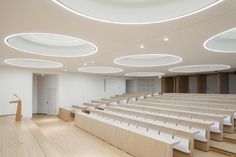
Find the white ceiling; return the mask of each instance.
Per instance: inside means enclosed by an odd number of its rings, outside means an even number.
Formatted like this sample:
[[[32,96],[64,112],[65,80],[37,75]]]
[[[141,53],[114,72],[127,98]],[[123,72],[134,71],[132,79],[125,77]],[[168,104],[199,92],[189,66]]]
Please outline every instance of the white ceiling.
[[[1,21],[0,32],[1,39],[0,46],[0,65],[7,66],[3,61],[8,58],[26,58],[50,60],[62,63],[65,67],[57,69],[63,71],[66,69],[72,72],[78,72],[78,68],[84,67],[85,62],[89,66],[104,66],[122,68],[124,72],[111,75],[123,75],[129,72],[140,72],[144,71],[157,72],[163,72],[169,75],[176,74],[167,70],[176,66],[196,65],[203,64],[223,64],[230,65],[233,71],[236,67],[236,54],[230,54],[216,53],[206,50],[203,45],[206,40],[213,36],[236,26],[236,0],[227,0],[217,5],[202,12],[176,20],[162,23],[143,25],[125,25],[106,23],[93,20],[74,14],[57,5],[50,0],[26,0],[22,1],[16,0],[1,0],[0,5],[0,17]],[[98,48],[97,53],[89,56],[73,58],[51,57],[35,55],[18,51],[7,46],[4,42],[5,37],[12,34],[19,33],[27,33],[34,32],[60,34],[71,36],[85,40],[95,44]],[[146,68],[128,67],[117,65],[112,61],[116,58],[129,55],[146,54],[151,53],[170,54],[183,58],[182,62],[175,65],[171,65],[159,67]],[[164,38],[169,38],[168,42],[164,41]],[[141,44],[145,48],[140,48]]]

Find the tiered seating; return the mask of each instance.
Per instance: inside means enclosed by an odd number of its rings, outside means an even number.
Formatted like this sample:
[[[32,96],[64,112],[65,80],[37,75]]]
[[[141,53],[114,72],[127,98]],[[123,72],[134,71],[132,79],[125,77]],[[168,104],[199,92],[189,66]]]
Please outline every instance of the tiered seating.
[[[99,116],[95,114],[90,114],[90,115],[82,113],[77,113],[76,116],[75,125],[82,129],[111,144],[137,157],[156,157],[157,155],[163,157],[173,157],[173,147],[179,143],[179,140],[175,139],[171,137],[167,138],[159,135],[154,136],[143,131],[126,126],[126,123],[103,116]]]
[[[174,96],[181,96],[196,97],[212,97],[225,98],[229,98],[236,99],[236,95],[234,94],[208,94],[192,93],[164,93],[161,95]]]
[[[224,128],[225,132],[227,132],[232,133],[234,129],[234,125],[236,117],[236,103],[234,104],[227,102],[227,99],[220,100],[216,100],[218,101],[217,103],[209,102],[207,98],[206,100],[206,96],[204,101],[204,99],[196,98],[191,101],[183,99],[184,100],[178,100],[180,99],[179,97],[175,99],[176,98],[171,96],[165,97],[159,96],[155,96],[155,97],[145,100],[154,103],[159,103],[171,105],[176,105],[191,108],[194,110],[199,110],[204,109],[204,112],[219,114],[223,115],[227,115],[228,118],[224,120]]]
[[[200,101],[217,103],[221,102],[220,103],[232,104],[235,105],[236,103],[236,95],[234,94],[229,95],[223,94],[184,94],[177,93],[175,94],[166,94],[162,95],[161,99],[162,98],[166,98],[173,99],[171,98],[182,100],[188,100],[192,101],[196,100]]]
[[[235,111],[233,110],[224,109],[216,108],[208,108],[203,106],[201,107],[191,106],[180,103],[181,104],[174,104],[166,102],[167,103],[159,103],[159,101],[151,100],[152,99],[148,99],[144,101],[139,101],[134,103],[137,104],[149,106],[163,108],[173,109],[185,111],[189,111],[199,113],[203,113],[211,115],[221,115],[225,117],[224,120],[223,125],[224,123],[224,131],[227,132],[232,133],[234,129],[234,115]],[[199,106],[201,106],[200,104]]]
[[[112,120],[116,120],[126,123],[123,125],[126,125],[135,129],[138,129],[142,131],[146,132],[155,136],[159,134],[161,136],[171,137],[175,139],[180,139],[180,143],[174,147],[176,149],[187,154],[191,154],[193,151],[194,142],[193,144],[193,138],[195,134],[199,133],[200,132],[196,130],[192,130],[188,128],[173,128],[173,126],[164,125],[160,123],[157,120],[156,122],[152,121],[147,121],[141,118],[142,119],[137,119],[137,117],[133,117],[128,115],[106,111],[100,111],[91,109],[91,110],[90,114],[94,114],[100,116],[112,119]]]
[[[195,94],[188,99],[187,94],[165,94],[161,95],[157,94],[137,93],[139,94],[125,94],[99,100],[95,100],[89,103],[85,103],[81,106],[77,107],[79,108],[88,107],[80,111],[85,111],[90,114],[78,113],[75,125],[100,138],[136,156],[151,156],[153,150],[150,149],[142,151],[143,155],[134,151],[130,144],[142,142],[140,141],[132,142],[126,139],[133,139],[134,136],[150,139],[154,140],[154,143],[161,147],[163,143],[167,149],[173,146],[174,150],[173,149],[174,156],[185,157],[193,155],[194,148],[206,151],[208,151],[212,140],[218,141],[222,141],[224,133],[232,133],[234,130],[234,122],[236,115],[236,106],[234,103],[236,100],[234,95],[230,96],[221,96],[215,95],[203,96]],[[121,137],[121,140],[126,140],[125,144],[121,145],[118,142]],[[119,136],[123,133],[126,138]],[[223,100],[221,100],[226,98],[230,100]],[[111,133],[106,130],[110,129]]]
[[[110,111],[116,113],[124,114],[139,119],[149,122],[155,123],[166,126],[187,130],[195,130],[200,132],[194,136],[195,141],[194,142],[195,148],[201,149],[202,150],[207,151],[209,150],[210,130],[210,126],[214,124],[215,123],[209,122],[200,122],[195,120],[182,118],[180,117],[175,117],[161,114],[153,113],[131,109],[124,108],[120,107],[114,107],[110,106],[105,108],[106,111]]]
[[[181,97],[175,96],[167,96],[163,95],[165,96],[157,96],[153,97],[153,98],[161,100],[170,100],[187,101],[191,101],[205,103],[219,104],[223,104],[235,106],[236,104],[236,100],[227,98],[211,97],[191,97],[179,96]]]
[[[169,115],[175,117],[181,117],[186,119],[190,119],[201,122],[212,122],[215,124],[210,127],[211,131],[211,139],[221,141],[223,137],[223,119],[227,116],[217,116],[201,113],[192,112],[186,111],[178,110],[163,108],[152,107],[140,105],[130,104],[119,104],[120,108],[121,107],[138,110],[142,111],[146,111],[152,113],[156,113],[165,115]]]
[[[121,95],[117,95],[114,97],[111,98],[127,99],[129,101],[135,101],[139,98],[145,98],[146,96],[150,96],[153,94],[147,93],[128,93]]]

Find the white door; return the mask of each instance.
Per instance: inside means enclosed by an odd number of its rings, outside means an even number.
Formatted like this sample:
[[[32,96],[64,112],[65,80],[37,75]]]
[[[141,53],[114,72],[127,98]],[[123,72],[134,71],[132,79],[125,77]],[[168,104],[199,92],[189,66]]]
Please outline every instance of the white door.
[[[46,103],[47,107],[47,114],[50,115],[55,115],[57,112],[56,97],[56,89],[54,88],[47,88],[47,99]]]

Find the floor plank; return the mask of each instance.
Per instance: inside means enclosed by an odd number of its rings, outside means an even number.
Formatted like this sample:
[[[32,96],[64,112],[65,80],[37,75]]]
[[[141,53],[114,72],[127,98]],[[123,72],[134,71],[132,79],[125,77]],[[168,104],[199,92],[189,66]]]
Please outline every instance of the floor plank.
[[[128,154],[99,139],[73,126],[73,123],[64,122],[56,117],[52,117],[44,118],[40,116],[33,118],[33,121],[39,126],[44,135],[46,136],[50,139],[63,150],[65,154],[69,157],[78,157],[78,153],[80,157],[130,157],[132,156]]]
[[[0,117],[0,156],[3,157],[47,157],[41,149],[39,145],[32,135],[30,131],[26,126],[24,122],[24,121],[19,122],[15,122],[15,120],[14,116],[3,116],[5,117]]]

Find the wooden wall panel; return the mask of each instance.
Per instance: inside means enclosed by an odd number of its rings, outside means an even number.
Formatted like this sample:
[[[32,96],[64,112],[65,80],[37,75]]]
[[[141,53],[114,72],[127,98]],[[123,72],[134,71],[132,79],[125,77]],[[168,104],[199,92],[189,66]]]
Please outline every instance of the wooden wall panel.
[[[176,76],[176,87],[175,85],[176,89],[176,93],[188,93],[189,89],[189,81],[188,83],[189,79],[188,81],[188,76]]]
[[[205,74],[200,74],[196,75],[197,79],[197,93],[206,93],[207,91],[207,75]]]
[[[217,75],[217,82],[216,86],[218,87],[213,86],[217,89],[217,93],[220,94],[228,94],[229,92],[229,74],[231,73],[222,72],[218,72],[220,73],[201,74],[199,74],[195,75],[197,79],[196,84],[197,82],[197,93],[207,93],[207,76],[212,75]],[[189,91],[189,79],[188,79],[190,75],[178,75],[180,76],[176,76],[166,77],[162,78],[161,83],[162,92],[167,93],[188,93]]]
[[[162,93],[174,93],[174,77],[165,77],[161,79]]]
[[[217,93],[222,94],[228,94],[229,92],[229,74],[227,73],[218,73],[217,76]]]

